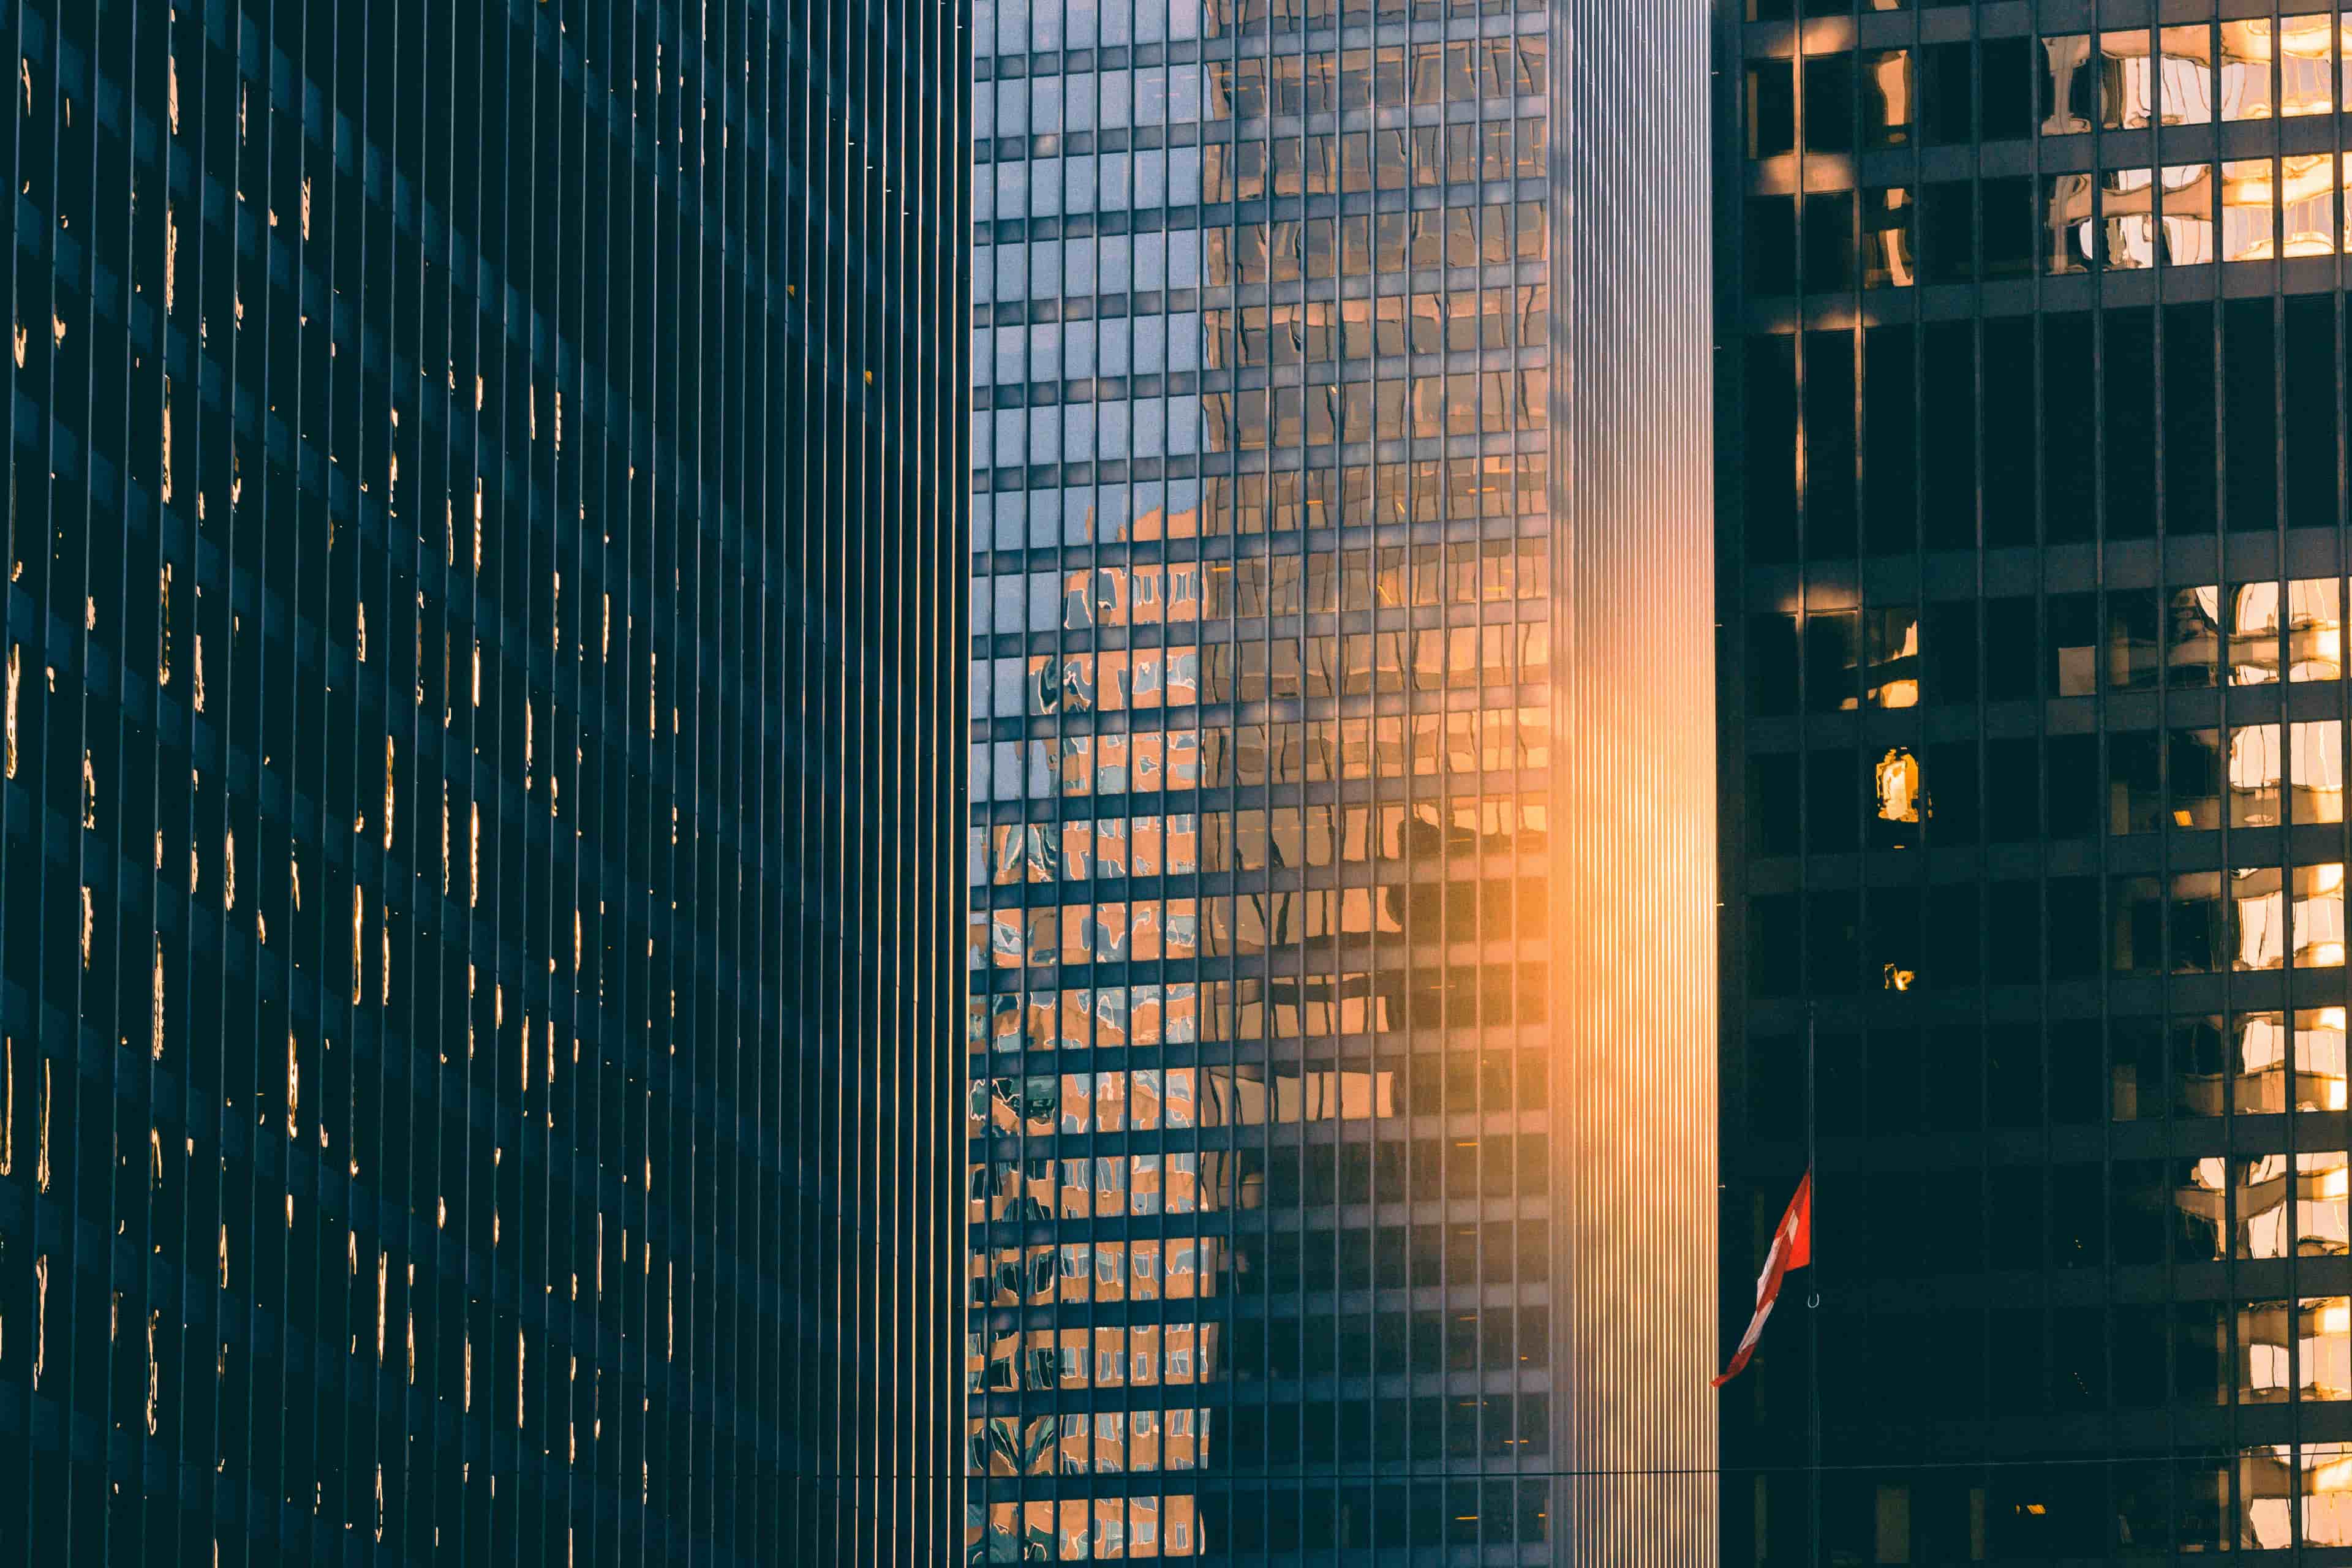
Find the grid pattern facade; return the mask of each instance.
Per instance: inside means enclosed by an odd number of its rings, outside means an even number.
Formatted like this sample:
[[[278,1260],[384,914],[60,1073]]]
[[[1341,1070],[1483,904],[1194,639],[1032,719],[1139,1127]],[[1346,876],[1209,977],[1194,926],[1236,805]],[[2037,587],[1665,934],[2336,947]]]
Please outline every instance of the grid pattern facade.
[[[1786,1301],[1750,1379],[1725,1405],[1726,1553],[1738,1562],[1941,1562],[2352,1547],[2352,1239],[2347,1211],[2344,332],[2352,11],[2303,3],[1816,6],[1753,0],[1723,24],[1727,381],[1725,548],[1727,943],[1727,1290],[1741,1293],[1803,1159],[1809,1034],[1819,1139],[1814,1258],[1819,1365]],[[1815,1386],[1823,1431],[1819,1541],[1810,1540],[1806,1478],[1788,1463]]]
[[[1558,19],[1530,4],[1071,5],[975,8],[970,886],[966,1548],[971,1562],[1163,1556],[1279,1563],[1341,1549],[1418,1550],[1455,1562],[1549,1563],[1555,1377],[1549,855],[1555,750],[1550,121]]]
[[[4,782],[0,782],[0,1560],[33,1562],[924,1562],[954,1528],[950,1314],[955,1263],[950,1017],[961,994],[953,784],[961,598],[930,567],[962,542],[935,475],[962,463],[961,365],[920,327],[962,309],[940,222],[964,190],[952,16],[900,27],[853,8],[575,0],[484,5],[4,0],[12,85],[0,152],[11,185]]]

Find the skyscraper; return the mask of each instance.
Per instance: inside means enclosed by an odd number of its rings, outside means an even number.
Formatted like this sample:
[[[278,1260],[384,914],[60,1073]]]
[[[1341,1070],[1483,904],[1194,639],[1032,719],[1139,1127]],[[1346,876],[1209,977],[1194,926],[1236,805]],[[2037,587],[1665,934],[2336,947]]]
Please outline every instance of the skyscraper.
[[[1738,1292],[1800,1168],[1813,1084],[1818,1367],[1802,1310],[1777,1319],[1754,1377],[1725,1408],[1727,1556],[1759,1563],[2007,1560],[2352,1545],[2345,1022],[2343,290],[2349,12],[2337,4],[1812,5],[1755,0],[1724,21],[1726,472],[1722,542],[1729,769],[1726,1291]],[[1817,1542],[1802,1464],[1813,1377],[1822,1434]]]
[[[1491,1563],[1712,1557],[1714,737],[1709,562],[1706,32],[1701,8],[1477,0],[1370,5],[1003,1],[974,9],[971,690],[965,1549],[971,1562],[1164,1556],[1277,1563],[1339,1548],[1420,1549]]]
[[[963,460],[953,234],[963,179],[952,16],[899,8],[572,0],[494,5],[16,0],[0,12],[17,60],[5,140],[12,195],[5,763],[0,835],[0,1555],[58,1563],[343,1561],[926,1563],[951,1531],[952,1340],[957,638],[958,504],[936,481]]]

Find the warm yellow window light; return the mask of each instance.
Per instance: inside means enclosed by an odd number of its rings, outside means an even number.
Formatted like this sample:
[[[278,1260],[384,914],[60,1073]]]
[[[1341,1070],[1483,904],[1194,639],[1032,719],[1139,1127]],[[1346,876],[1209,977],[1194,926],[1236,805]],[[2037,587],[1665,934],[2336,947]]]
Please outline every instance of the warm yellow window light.
[[[1921,768],[1916,756],[1906,749],[1898,747],[1888,750],[1874,769],[1879,817],[1889,822],[1919,823]]]

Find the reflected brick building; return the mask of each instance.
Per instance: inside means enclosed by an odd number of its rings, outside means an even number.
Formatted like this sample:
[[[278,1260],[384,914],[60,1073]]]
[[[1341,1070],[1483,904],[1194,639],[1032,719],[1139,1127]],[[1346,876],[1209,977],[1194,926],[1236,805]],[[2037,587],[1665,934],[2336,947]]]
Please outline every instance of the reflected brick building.
[[[952,20],[793,5],[10,3],[12,236],[0,939],[0,1552],[55,1563],[374,1561],[929,1563],[948,1529],[952,1419],[924,1370],[948,1362],[954,1189],[946,1017],[955,1006],[952,757],[958,599],[932,567],[961,545],[935,476],[961,461],[961,370],[930,325],[961,310],[940,219],[961,200]]]
[[[1726,1552],[1737,1562],[1935,1562],[2352,1546],[2345,1025],[2343,290],[2350,13],[2337,4],[1808,5],[1750,0],[1723,19],[1725,443],[1723,584],[1729,797],[1726,1276],[1742,1318],[1755,1249],[1802,1163],[1806,1036],[1816,1031],[1822,1541],[1808,1542],[1804,1477],[1784,1469],[1809,1416],[1802,1313],[1776,1323],[1753,1380],[1725,1405]]]

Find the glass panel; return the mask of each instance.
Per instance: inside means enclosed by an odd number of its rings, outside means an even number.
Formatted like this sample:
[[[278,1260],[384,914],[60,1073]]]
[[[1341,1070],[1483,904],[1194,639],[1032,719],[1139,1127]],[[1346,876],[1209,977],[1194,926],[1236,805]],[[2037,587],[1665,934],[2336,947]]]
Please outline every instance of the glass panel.
[[[1881,149],[1908,144],[1912,137],[1915,110],[1910,52],[1905,48],[1863,52],[1857,57],[1860,100],[1861,142],[1864,149]]]
[[[1854,126],[1854,56],[1841,52],[1810,58],[1804,61],[1802,79],[1805,146],[1810,152],[1832,153],[1853,152]]]
[[[2161,663],[2161,619],[2156,596],[2148,590],[2116,590],[2107,595],[2107,686],[2110,690],[2153,689],[2158,684]]]
[[[1855,199],[1853,191],[1810,194],[1804,199],[1803,289],[1809,292],[1841,291],[1853,288],[1855,281]]]
[[[2292,1242],[2289,1229],[2291,1188],[2299,1195],[2301,1184],[2291,1177],[2290,1157],[2282,1152],[2209,1162],[2222,1165],[2231,1187],[2233,1252],[2238,1258],[2277,1258],[2288,1256]]]
[[[1916,228],[1917,250],[1927,279],[1931,282],[1967,282],[1973,276],[1976,245],[1976,187],[1967,182],[1940,182],[1922,186],[1920,216]]]
[[[2218,684],[2221,591],[2217,586],[2203,586],[2172,591],[2168,609],[2166,661],[2168,683],[2177,688],[2204,687]]]
[[[2046,602],[2046,637],[2051,657],[2047,688],[2052,694],[2063,696],[2090,695],[2095,691],[2098,667],[2095,605],[2091,595],[2052,595]]]
[[[2294,936],[2296,963],[2305,967],[2343,967],[2346,958],[2344,867],[2338,862],[2294,868],[2291,873],[2294,901]]]
[[[1988,142],[2030,137],[2040,116],[2037,102],[2040,50],[2030,36],[1983,39],[1979,54],[1980,101],[1979,135]]]
[[[2272,684],[2279,679],[2280,592],[2277,584],[2263,583],[2242,585],[2231,591],[2229,637],[2230,685]]]
[[[2231,731],[2228,767],[2230,799],[2230,824],[2233,826],[2277,826],[2283,822],[2281,787],[2284,770],[2280,726],[2274,723],[2235,728]]]
[[[2246,1404],[2284,1404],[2289,1399],[2294,1380],[2294,1353],[2298,1314],[2294,1300],[2270,1300],[2242,1303],[2236,1310],[2240,1400]]]
[[[2283,967],[2291,946],[2298,966],[2341,967],[2345,958],[2343,867],[2332,863],[2280,870],[2268,868],[2237,868],[2229,874],[2235,937],[2234,967],[2242,971]]]
[[[2296,825],[2337,823],[2343,820],[2342,721],[2298,721],[2292,726],[2289,767],[2290,820]]]
[[[2094,215],[2094,179],[2087,174],[2050,175],[2044,182],[2045,269],[2053,275],[2087,271],[2095,257],[2097,243]]]
[[[2248,1549],[2286,1549],[2293,1545],[2292,1513],[2295,1479],[2290,1465],[2291,1448],[2283,1445],[2273,1448],[2250,1450],[2241,1458],[2238,1467],[2242,1510],[2238,1544]]]
[[[2231,1108],[2242,1114],[2282,1112],[2285,1108],[2286,1026],[2283,1014],[2272,1012],[2240,1015],[2233,1021],[2231,1037]]]
[[[2161,1118],[2164,1110],[2164,1028],[2158,1021],[2142,1018],[2115,1020],[2110,1031],[2111,1077],[2110,1114],[2117,1121]]]
[[[2183,1552],[2204,1552],[2228,1550],[2237,1535],[2231,1512],[2230,1470],[2200,1458],[2177,1460],[2174,1465],[2174,1500],[2171,1534]],[[2226,1332],[2226,1323],[2216,1316],[2207,1327],[2212,1344],[2176,1343],[2178,1352],[2185,1359],[2193,1352],[2201,1351],[2200,1371],[2207,1361],[2219,1365],[2218,1339]],[[2225,1403],[2227,1391],[2213,1384],[2214,1403]]]
[[[2149,731],[2113,734],[2109,741],[2110,833],[2121,835],[2158,830],[2164,822],[2161,784],[2161,736]]]
[[[2211,973],[2223,966],[2223,957],[2230,936],[2224,906],[2222,872],[2197,872],[2174,875],[2170,884],[2168,940],[2170,968],[2177,973]]]
[[[2159,118],[2167,125],[2202,124],[2212,120],[2211,34],[2209,25],[2203,24],[2162,28],[2158,36],[2160,53],[2156,68]]]
[[[2183,1163],[2175,1180],[2173,1203],[2175,1220],[2174,1254],[2179,1262],[2212,1261],[2223,1256],[2222,1244],[2227,1228],[2227,1198],[2230,1183],[2230,1162],[2217,1155]]]
[[[2342,233],[2342,250],[2352,255],[2352,153],[2341,154],[2337,174],[2337,184],[2343,197],[2343,205],[2340,210],[2345,214],[2346,226]],[[2347,100],[2352,100],[2352,90],[2347,90]],[[2352,71],[2352,66],[2347,66],[2347,71]]]
[[[2170,1062],[2175,1115],[2186,1117],[2219,1117],[2225,1112],[2231,1068],[2223,1018],[2210,1016],[2202,1018],[2175,1019],[2169,1026]]]
[[[2284,228],[2284,254],[2289,257],[2324,256],[2335,253],[2336,229],[2335,205],[2338,183],[2338,154],[2321,153],[2288,156],[2282,161],[2279,188]]]
[[[2352,1189],[2347,1189],[2347,1179],[2352,1177],[2352,1160],[2342,1151],[2296,1154],[2294,1158],[2296,1205],[2295,1248],[2300,1257],[2343,1256],[2352,1249],[2352,1229],[2347,1229],[2347,1200],[2352,1198]]]
[[[1814,711],[1833,711],[1856,709],[1857,639],[1856,616],[1852,612],[1816,613],[1804,618],[1804,642],[1808,708]]]
[[[2337,57],[2339,63],[2337,100],[2340,105],[2352,109],[2352,10],[2342,12],[2337,19],[2336,35]]]
[[[2100,224],[2099,265],[2108,268],[2138,268],[2154,265],[2156,247],[2156,189],[2153,170],[2144,168],[2105,171],[2100,177]]]
[[[2296,1326],[2297,1381],[2304,1398],[2336,1401],[2352,1399],[2352,1300],[2345,1297],[2305,1298],[2300,1303]],[[2341,1500],[2336,1525],[2352,1525],[2352,1478],[2338,1475],[2332,1489]],[[2338,1458],[2337,1469],[2352,1470],[2340,1458],[2347,1451],[2341,1446],[2327,1446],[2316,1451]],[[2326,1543],[2352,1544],[2352,1532],[2338,1531]],[[2308,1532],[2313,1510],[2306,1506],[2305,1515]],[[2306,1534],[2306,1544],[2323,1544]],[[2315,1448],[2306,1444],[2305,1453],[2312,1456]]]
[[[2273,118],[2273,66],[2277,48],[2274,24],[2268,20],[2223,21],[2219,26],[2219,100],[2221,119],[2229,121]]]
[[[2167,165],[2162,172],[2159,199],[2164,260],[2169,265],[2196,265],[2215,260],[2214,214],[2215,174],[2211,164]]]
[[[2042,129],[2043,135],[2061,135],[2091,130],[2096,77],[2091,68],[2091,37],[2087,35],[2066,35],[2042,39]]]
[[[2174,827],[2199,830],[2220,826],[2221,764],[2220,731],[2210,729],[2170,731],[2167,751],[2167,789]]]
[[[2294,1098],[2298,1110],[2344,1110],[2347,1107],[2347,1019],[2344,1006],[2298,1010],[2294,1016]]]
[[[2300,1448],[2300,1519],[2303,1544],[2307,1547],[2337,1547],[2352,1545],[2352,1443],[2305,1444]],[[2315,1364],[2302,1373],[2305,1399],[2343,1399],[2352,1380],[2342,1369],[2346,1340],[2342,1323],[2347,1310],[2344,1297],[2305,1301],[2306,1319],[2302,1330],[2305,1353]]]
[[[1916,824],[1920,821],[1921,770],[1916,755],[1906,749],[1898,747],[1888,749],[1874,767],[1874,790],[1878,820],[1891,824]],[[1906,837],[1891,840],[1898,846],[1909,842]]]
[[[1919,698],[1919,629],[1916,607],[1873,609],[1866,617],[1869,637],[1868,665],[1864,674],[1866,704],[1881,708],[1896,709],[1916,707]]]
[[[2336,16],[2321,15],[2284,17],[2278,24],[2277,47],[2280,68],[2280,112],[2283,117],[2329,113],[2335,107],[2335,43],[2339,28]]]
[[[2134,129],[2146,127],[2154,121],[2157,83],[2149,35],[2146,30],[2118,31],[2099,34],[2098,76],[2100,87],[2101,124],[2107,129]]]
[[[2035,182],[2031,174],[1986,179],[1982,184],[1982,268],[1986,279],[2030,276],[2036,268],[2039,216],[2034,205]]]
[[[1914,205],[1909,188],[1897,186],[1869,189],[1863,192],[1861,211],[1862,284],[1865,289],[1911,287],[1916,280],[1913,242]]]
[[[2221,164],[2221,258],[2231,261],[2272,258],[2277,253],[2273,222],[2276,203],[2275,176],[2271,159],[2234,160]]]
[[[2298,579],[2288,584],[2287,632],[2288,677],[2290,680],[2332,680],[2341,678],[2342,584],[2336,578]]]

